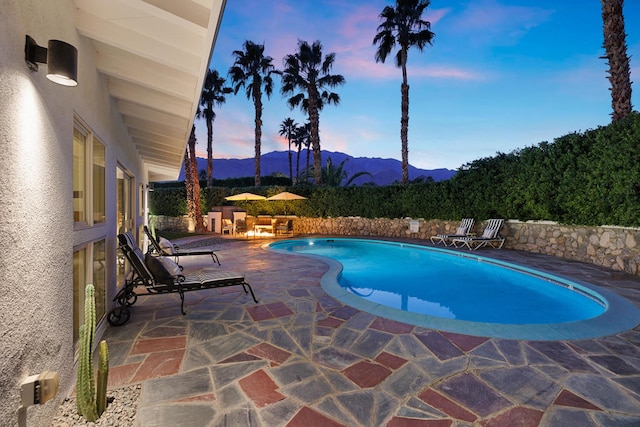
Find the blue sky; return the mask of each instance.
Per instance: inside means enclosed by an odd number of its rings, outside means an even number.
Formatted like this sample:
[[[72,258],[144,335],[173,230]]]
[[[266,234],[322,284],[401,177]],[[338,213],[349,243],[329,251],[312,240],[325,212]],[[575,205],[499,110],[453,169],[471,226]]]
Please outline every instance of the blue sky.
[[[421,51],[410,49],[408,61],[408,81],[410,86],[409,163],[424,169],[446,168],[455,169],[474,160],[552,140],[567,133],[591,129],[610,123],[611,103],[604,56],[600,1],[595,0],[432,0],[424,16],[436,35],[432,45]],[[324,54],[334,52],[336,57],[332,73],[344,75],[346,83],[334,90],[342,97],[339,106],[325,106],[320,117],[321,149],[361,156],[400,159],[400,95],[401,73],[390,56],[384,64],[375,62],[373,41],[382,9],[396,2],[364,0],[228,0],[210,66],[225,76],[234,59],[232,50],[241,50],[244,40],[265,44],[265,54],[271,56],[276,68],[282,68],[283,56],[296,52],[298,40],[321,41]],[[248,158],[254,156],[254,107],[241,90],[237,95],[229,95],[225,104],[218,109],[214,129],[214,158]],[[280,123],[289,116],[300,124],[307,120],[300,110],[290,110],[280,92],[280,79],[275,76],[276,89],[270,99],[264,98],[262,153],[287,149],[287,141],[278,135]],[[631,57],[632,81],[640,81],[640,0],[627,0],[624,8],[628,53]],[[206,125],[197,120],[198,154],[206,158]],[[639,88],[635,85],[632,102],[636,111],[639,107]]]

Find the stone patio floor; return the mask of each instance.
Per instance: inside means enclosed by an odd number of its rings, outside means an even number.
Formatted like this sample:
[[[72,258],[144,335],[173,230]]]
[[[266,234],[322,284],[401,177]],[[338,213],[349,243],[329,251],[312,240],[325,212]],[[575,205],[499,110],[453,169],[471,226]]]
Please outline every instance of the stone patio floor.
[[[214,266],[208,257],[181,257],[186,272],[219,268],[243,272],[260,302],[256,304],[238,286],[186,293],[186,316],[181,315],[178,294],[142,296],[132,308],[132,318],[125,326],[108,328],[105,334],[110,350],[110,389],[138,382],[143,385],[135,424],[142,427],[163,426],[236,426],[290,427],[375,426],[399,427],[500,426],[640,426],[640,327],[617,335],[578,341],[526,341],[467,336],[418,327],[374,316],[342,304],[324,292],[318,283],[328,267],[322,261],[301,256],[276,253],[260,248],[267,240],[228,240],[217,246],[222,267]],[[613,290],[640,305],[640,278],[590,265],[516,251],[483,249],[481,254],[589,282]]]

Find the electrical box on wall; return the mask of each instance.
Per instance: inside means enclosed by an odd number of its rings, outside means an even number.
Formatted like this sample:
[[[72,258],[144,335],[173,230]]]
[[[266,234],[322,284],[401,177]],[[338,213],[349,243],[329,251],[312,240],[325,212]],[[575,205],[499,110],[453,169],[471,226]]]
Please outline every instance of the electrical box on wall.
[[[22,407],[26,407],[35,404],[42,404],[54,397],[58,390],[59,384],[59,376],[57,372],[49,371],[45,371],[39,374],[27,377],[21,384],[21,399]]]

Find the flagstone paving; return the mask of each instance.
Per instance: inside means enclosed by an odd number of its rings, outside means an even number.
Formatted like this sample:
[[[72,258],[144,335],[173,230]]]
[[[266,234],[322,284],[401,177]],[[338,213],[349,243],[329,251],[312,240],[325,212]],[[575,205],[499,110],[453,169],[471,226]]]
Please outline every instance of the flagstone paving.
[[[476,426],[494,427],[571,426],[640,426],[640,327],[612,336],[576,341],[520,341],[471,336],[438,331],[386,319],[345,306],[322,291],[319,280],[329,267],[318,259],[271,252],[259,247],[266,241],[252,240],[220,244],[221,269],[244,272],[259,300],[258,305],[237,287],[186,293],[186,316],[182,316],[177,294],[143,297],[133,306],[130,323],[120,327],[109,327],[105,335],[111,350],[110,388],[141,382],[142,390],[136,421],[137,426],[251,426],[276,427],[350,426],[427,427]],[[482,254],[598,284],[623,295],[640,305],[640,280],[630,275],[549,257],[504,250],[485,250]],[[187,271],[215,269],[203,256],[180,259]]]

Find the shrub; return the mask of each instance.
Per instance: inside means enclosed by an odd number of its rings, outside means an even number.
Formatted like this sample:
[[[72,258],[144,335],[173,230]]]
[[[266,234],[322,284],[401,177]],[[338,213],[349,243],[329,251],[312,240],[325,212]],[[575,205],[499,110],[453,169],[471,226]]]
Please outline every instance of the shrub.
[[[298,216],[316,217],[359,216],[370,218],[381,217],[393,218],[408,217],[431,219],[457,219],[470,216],[480,220],[493,217],[512,218],[523,220],[551,220],[569,224],[635,226],[640,226],[640,146],[640,114],[634,111],[624,119],[610,125],[580,133],[574,132],[558,138],[551,143],[545,141],[537,145],[477,160],[462,166],[451,180],[439,182],[427,181],[404,185],[318,188],[308,186],[282,187],[210,188],[205,191],[206,208],[228,203],[224,199],[227,195],[246,191],[270,196],[280,191],[290,191],[307,197],[308,201],[287,203],[287,211]],[[169,196],[158,191],[152,192],[153,206],[160,206],[158,200],[162,200],[163,209],[152,209],[152,213],[168,215],[185,205],[183,194],[174,189],[175,194]],[[280,206],[273,202],[258,201],[242,204],[252,215],[282,213]],[[173,209],[165,203],[174,203]]]

